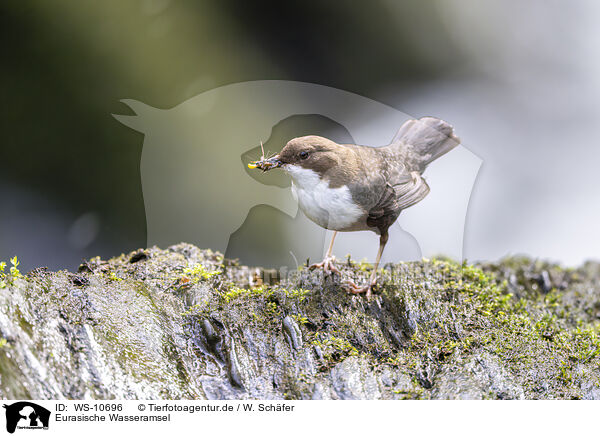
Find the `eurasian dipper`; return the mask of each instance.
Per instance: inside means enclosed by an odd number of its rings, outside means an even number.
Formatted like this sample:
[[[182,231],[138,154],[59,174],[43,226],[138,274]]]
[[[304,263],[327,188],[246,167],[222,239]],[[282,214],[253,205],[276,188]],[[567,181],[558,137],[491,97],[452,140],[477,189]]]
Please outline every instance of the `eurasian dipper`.
[[[442,120],[431,117],[425,117],[418,120],[410,120],[404,123],[389,145],[377,148],[351,144],[340,144],[320,136],[307,136],[295,138],[289,141],[278,155],[250,163],[249,168],[258,168],[264,171],[280,167],[292,177],[292,193],[306,216],[320,226],[334,231],[325,259],[321,263],[312,265],[332,272],[339,272],[335,266],[332,251],[334,241],[338,231],[350,231],[371,230],[380,235],[380,243],[373,270],[368,283],[361,287],[348,280],[348,291],[356,294],[365,293],[368,299],[376,282],[376,274],[383,250],[388,240],[388,229],[397,219],[401,211],[417,203],[427,195],[430,189],[422,175],[428,164],[457,146],[461,141],[454,135],[452,126]]]

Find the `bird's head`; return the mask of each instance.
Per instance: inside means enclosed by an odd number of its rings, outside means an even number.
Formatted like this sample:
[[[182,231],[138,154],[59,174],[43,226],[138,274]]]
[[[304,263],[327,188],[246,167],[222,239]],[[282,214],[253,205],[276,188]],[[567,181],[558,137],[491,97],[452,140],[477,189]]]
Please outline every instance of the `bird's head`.
[[[311,170],[322,175],[340,162],[340,158],[337,153],[342,147],[335,142],[323,137],[311,135],[311,136],[298,137],[291,140],[284,147],[279,154],[268,159],[260,160],[247,165],[251,168],[258,168],[267,171],[271,169],[280,167],[293,175],[295,171],[303,169]]]

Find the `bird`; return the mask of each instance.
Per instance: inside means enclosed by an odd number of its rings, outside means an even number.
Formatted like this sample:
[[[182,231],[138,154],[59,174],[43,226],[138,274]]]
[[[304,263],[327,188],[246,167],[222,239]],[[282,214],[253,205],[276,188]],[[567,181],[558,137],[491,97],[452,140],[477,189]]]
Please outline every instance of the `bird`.
[[[449,122],[433,117],[406,120],[388,146],[379,147],[351,144],[339,144],[322,136],[310,135],[291,139],[276,156],[250,162],[247,167],[269,171],[276,168],[284,170],[292,179],[291,191],[299,207],[308,218],[321,227],[334,231],[323,262],[310,265],[311,269],[319,268],[332,273],[340,273],[335,264],[335,258],[332,254],[334,242],[338,232],[363,231],[372,231],[379,235],[379,246],[372,272],[367,283],[361,287],[348,279],[345,283],[347,291],[353,294],[364,294],[369,299],[377,282],[377,270],[385,247],[389,238],[388,229],[398,218],[402,211],[418,203],[431,191],[422,175],[429,164],[459,145],[460,141]]]

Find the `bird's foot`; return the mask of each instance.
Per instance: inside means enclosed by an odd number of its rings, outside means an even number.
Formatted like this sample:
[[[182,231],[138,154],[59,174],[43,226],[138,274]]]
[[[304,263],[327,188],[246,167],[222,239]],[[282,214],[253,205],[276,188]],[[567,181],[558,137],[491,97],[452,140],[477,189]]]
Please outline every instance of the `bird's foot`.
[[[348,293],[355,294],[365,294],[368,301],[372,294],[372,290],[376,284],[376,279],[372,279],[368,284],[361,286],[357,285],[351,280],[347,280],[343,283],[345,284],[344,288]]]
[[[318,268],[322,268],[324,272],[336,273],[340,273],[339,269],[335,266],[334,261],[335,263],[335,257],[333,256],[329,256],[331,257],[326,257],[322,262],[313,264],[309,266],[309,269],[312,270]]]

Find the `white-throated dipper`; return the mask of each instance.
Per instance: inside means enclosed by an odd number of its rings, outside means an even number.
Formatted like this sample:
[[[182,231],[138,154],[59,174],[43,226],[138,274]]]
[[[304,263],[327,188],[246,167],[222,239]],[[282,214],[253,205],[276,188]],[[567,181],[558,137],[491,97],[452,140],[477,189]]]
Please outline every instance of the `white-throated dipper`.
[[[368,299],[376,282],[376,274],[383,250],[388,240],[388,229],[397,219],[401,211],[417,203],[427,195],[430,189],[422,175],[428,164],[457,146],[461,141],[454,135],[452,126],[442,120],[430,116],[410,121],[404,123],[389,145],[380,148],[350,144],[340,144],[320,136],[307,136],[295,138],[289,141],[278,155],[247,164],[249,168],[258,168],[264,171],[280,167],[292,177],[292,192],[306,216],[320,226],[334,231],[325,259],[311,268],[319,267],[332,272],[339,272],[335,266],[332,251],[334,241],[338,231],[372,230],[380,235],[380,243],[373,270],[368,283],[361,287],[348,280],[348,291],[356,294],[365,293]]]

